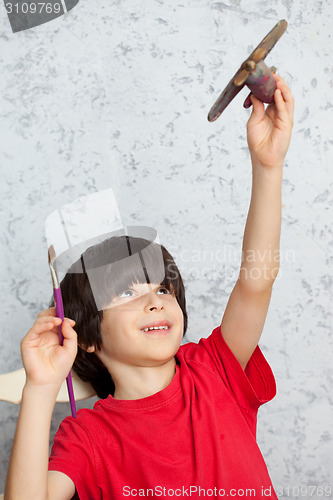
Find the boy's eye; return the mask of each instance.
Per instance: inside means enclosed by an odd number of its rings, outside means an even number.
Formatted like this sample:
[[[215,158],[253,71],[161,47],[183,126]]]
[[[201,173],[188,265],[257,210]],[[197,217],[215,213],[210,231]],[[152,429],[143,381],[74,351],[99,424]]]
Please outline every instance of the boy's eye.
[[[164,287],[160,287],[157,292],[158,293],[169,294],[171,293],[169,289],[168,291],[168,289]]]
[[[136,293],[133,289],[129,289],[124,291],[117,297],[122,298],[126,298],[133,297],[137,294]],[[171,294],[170,290],[169,290],[165,287],[159,287],[156,293],[159,294]],[[145,291],[146,293],[146,290]],[[139,294],[140,296],[140,293]]]
[[[134,296],[134,291],[130,289],[128,290],[127,290],[123,292],[118,296],[121,298]]]

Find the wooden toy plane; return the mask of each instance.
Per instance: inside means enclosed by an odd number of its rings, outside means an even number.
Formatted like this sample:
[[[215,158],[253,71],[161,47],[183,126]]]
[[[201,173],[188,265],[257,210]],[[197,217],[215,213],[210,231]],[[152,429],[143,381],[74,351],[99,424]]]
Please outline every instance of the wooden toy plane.
[[[252,93],[263,102],[270,103],[274,100],[274,94],[276,87],[274,78],[272,73],[276,71],[275,67],[268,68],[264,60],[285,31],[288,23],[284,20],[280,20],[275,26],[267,35],[244,62],[228,84],[210,110],[208,116],[208,121],[212,122],[217,119],[232,100],[246,84]],[[244,102],[244,107],[247,108],[251,106],[250,94]]]

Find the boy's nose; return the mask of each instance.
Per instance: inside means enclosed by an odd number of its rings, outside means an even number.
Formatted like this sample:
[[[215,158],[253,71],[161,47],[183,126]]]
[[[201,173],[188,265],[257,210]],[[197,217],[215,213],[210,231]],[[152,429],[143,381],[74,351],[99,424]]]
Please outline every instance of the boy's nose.
[[[164,309],[163,301],[160,296],[157,295],[154,291],[150,291],[150,292],[146,294],[146,309],[151,310],[160,310]]]

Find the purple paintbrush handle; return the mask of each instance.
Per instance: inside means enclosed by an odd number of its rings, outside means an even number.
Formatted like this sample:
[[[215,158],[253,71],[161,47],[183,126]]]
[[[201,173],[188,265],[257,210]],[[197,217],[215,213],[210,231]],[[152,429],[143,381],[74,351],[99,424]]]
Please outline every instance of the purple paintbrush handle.
[[[76,418],[76,406],[74,393],[72,381],[71,373],[70,371],[66,379],[67,386],[70,404],[72,416],[75,418]]]
[[[54,288],[54,297],[56,312],[56,316],[62,319],[62,322],[64,319],[64,314],[62,298],[61,293],[61,289],[59,288]],[[63,345],[63,340],[62,328],[62,324],[58,325],[58,329],[60,344]]]
[[[70,403],[72,416],[75,418],[76,416],[76,407],[74,394],[72,380],[71,373],[70,371],[66,379],[66,380]],[[54,297],[56,312],[56,316],[64,320],[64,314],[62,297],[60,288],[54,288]],[[63,345],[63,340],[64,340],[62,332],[62,323],[58,327],[58,332],[59,336],[60,344]]]

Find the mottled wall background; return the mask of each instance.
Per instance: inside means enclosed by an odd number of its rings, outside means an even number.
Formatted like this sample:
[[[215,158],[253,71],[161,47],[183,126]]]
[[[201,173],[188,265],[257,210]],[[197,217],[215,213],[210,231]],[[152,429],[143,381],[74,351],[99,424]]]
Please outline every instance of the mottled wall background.
[[[290,26],[266,61],[275,65],[291,87],[296,100],[294,133],[284,170],[281,268],[260,344],[277,378],[278,396],[259,412],[258,440],[277,491],[287,497],[302,498],[297,486],[333,486],[333,443],[332,232],[332,6],[330,0],[307,2],[303,0],[227,0],[223,3],[204,0],[166,0],[94,2],[81,1],[69,14],[38,27],[12,34],[4,6],[0,4],[0,62],[1,254],[1,304],[0,373],[21,368],[19,344],[38,312],[47,306],[51,291],[44,234],[44,220],[55,208],[76,198],[112,186],[125,224],[149,224],[158,230],[161,241],[172,251],[182,271],[187,289],[190,319],[187,340],[199,340],[219,324],[238,271],[242,237],[251,190],[251,170],[246,141],[246,121],[250,113],[242,108],[245,90],[236,98],[218,121],[210,125],[206,118],[209,109],[238,66],[278,20],[285,18]],[[0,402],[0,492],[3,488],[19,408]],[[52,424],[52,436],[69,410],[67,405],[57,405]],[[307,498],[323,498],[318,490]]]

